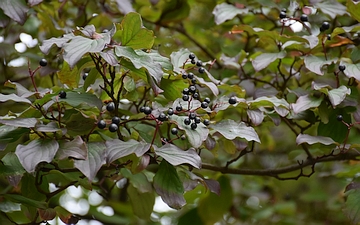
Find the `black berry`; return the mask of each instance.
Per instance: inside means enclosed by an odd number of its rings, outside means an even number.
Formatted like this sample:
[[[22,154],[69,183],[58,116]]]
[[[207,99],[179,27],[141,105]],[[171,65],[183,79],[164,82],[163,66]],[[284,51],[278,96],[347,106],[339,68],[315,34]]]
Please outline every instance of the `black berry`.
[[[174,114],[174,110],[171,108],[169,108],[167,114],[168,112],[169,117],[170,116]]]
[[[283,19],[287,17],[286,12],[282,11],[281,11],[279,15],[280,19]]]
[[[189,79],[193,79],[194,77],[194,75],[191,71],[189,74],[188,72],[188,77]]]
[[[196,123],[192,123],[191,125],[191,129],[194,130],[197,128],[197,124]]]
[[[178,129],[176,128],[172,128],[171,131],[172,134],[175,135],[178,133]]]
[[[343,116],[341,115],[337,115],[337,120],[339,121],[343,121]]]
[[[85,81],[88,76],[88,73],[84,73],[82,77],[83,81],[84,79]]]
[[[59,92],[59,97],[63,99],[66,98],[67,94],[66,92],[62,90],[62,91]]]
[[[199,94],[198,93],[194,93],[193,96],[194,99],[198,99],[199,98]]]
[[[194,53],[190,53],[189,55],[189,59],[192,59],[190,60],[195,59],[195,54]]]
[[[206,70],[202,67],[199,67],[198,72],[200,73],[204,73],[205,71]]]
[[[109,102],[106,107],[107,111],[111,112],[111,111],[115,110],[115,106],[114,102]]]
[[[204,102],[201,103],[201,107],[205,109],[206,108],[208,107],[208,103],[204,101]]]
[[[149,106],[146,106],[144,109],[144,113],[147,115],[151,114],[152,110]]]
[[[228,102],[230,103],[228,104],[236,104],[237,102],[237,101],[236,97],[232,96],[233,97],[230,97]]]
[[[195,123],[198,124],[202,121],[201,120],[200,117],[195,117]]]
[[[346,66],[344,65],[339,65],[338,69],[343,72],[346,68]]]
[[[118,125],[117,125],[113,123],[109,125],[109,131],[112,132],[116,132],[118,129]]]
[[[39,65],[43,67],[47,66],[47,60],[46,59],[42,59],[39,61]]]
[[[307,22],[308,20],[308,16],[306,14],[302,14],[300,18],[301,21],[303,22]]]
[[[192,64],[196,64],[196,63],[195,59],[192,59],[191,62]]]
[[[196,62],[196,66],[201,67],[203,64],[201,60],[199,60]]]
[[[203,121],[204,126],[205,125],[206,126],[210,125],[210,120],[206,119]]]
[[[165,113],[160,113],[158,117],[158,120],[161,121],[165,121],[167,118]]]
[[[189,95],[185,94],[182,96],[182,98],[184,101],[188,101],[189,99]]]
[[[191,80],[192,84],[196,84],[197,83],[197,79],[196,78],[192,78]]]
[[[196,91],[196,87],[193,85],[189,86],[189,89],[188,89],[191,93],[195,93]]]
[[[117,124],[115,125],[119,125],[120,121],[120,118],[116,116],[115,115],[112,119],[112,123]]]
[[[331,35],[329,34],[327,34],[327,40],[331,40]]]
[[[182,106],[180,105],[176,107],[176,111],[182,111]]]
[[[188,77],[189,76],[185,73],[183,73],[182,76],[183,79],[187,79]]]
[[[330,24],[329,23],[325,21],[325,23],[324,21],[320,28],[320,31],[324,31],[329,29],[330,28]]]
[[[163,138],[161,139],[162,145],[166,145],[164,144],[168,143],[168,139],[167,138]]]
[[[143,106],[142,105],[139,109],[140,112],[144,112],[145,107]]]
[[[180,139],[181,137],[181,140],[185,140],[186,138],[186,136],[185,135],[181,135]]]
[[[185,118],[184,121],[185,126],[186,125],[190,125],[191,121],[189,118]]]
[[[191,119],[195,119],[196,118],[196,114],[192,112],[189,114],[189,118]]]
[[[188,88],[184,88],[182,92],[183,94],[188,95],[189,93],[189,89]]]
[[[204,102],[208,103],[209,105],[210,103],[210,98],[206,97],[204,100]]]
[[[98,128],[103,129],[106,127],[106,122],[104,120],[100,120],[100,122],[99,120],[97,124]]]

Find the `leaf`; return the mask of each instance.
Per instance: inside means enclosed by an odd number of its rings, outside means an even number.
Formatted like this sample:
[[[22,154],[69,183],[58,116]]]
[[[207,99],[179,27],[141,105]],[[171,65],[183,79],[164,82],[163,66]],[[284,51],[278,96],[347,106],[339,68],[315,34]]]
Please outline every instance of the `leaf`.
[[[64,141],[60,142],[59,151],[58,149],[57,155],[60,160],[63,159],[67,159],[65,158],[71,157],[76,159],[80,159],[84,160],[88,157],[87,156],[88,151],[86,143],[84,142],[80,136],[76,136],[72,141]]]
[[[351,94],[351,89],[346,87],[346,86],[343,85],[336,89],[333,89],[329,91],[328,92],[329,99],[331,103],[333,106],[334,107],[340,104],[346,97],[346,96]]]
[[[12,94],[6,95],[0,94],[0,102],[12,101],[17,102],[22,102],[26,103],[31,104],[31,101],[26,98],[17,96],[16,94]]]
[[[344,213],[353,224],[356,224],[360,222],[360,203],[359,205],[360,199],[360,190],[358,189],[354,190],[350,190],[348,195],[346,199],[345,206],[343,211]]]
[[[319,2],[315,4],[315,7],[322,11],[323,13],[328,15],[333,19],[334,19],[338,16],[346,14],[346,7],[342,4],[336,1],[322,1],[324,2]]]
[[[173,115],[169,120],[174,122],[177,124],[178,128],[185,131],[186,135],[188,140],[192,146],[192,147],[197,148],[201,146],[202,144],[206,139],[209,133],[209,131],[207,127],[202,123],[198,124],[197,128],[195,130],[191,129],[191,127],[184,124],[184,119],[189,117],[187,116],[181,116]],[[176,105],[175,107],[172,108],[176,108]]]
[[[115,140],[106,141],[105,144],[107,149],[106,152],[106,163],[109,164],[118,159],[131,154],[135,153],[137,157],[139,157],[146,153],[150,148],[150,144],[149,143],[141,142],[131,139],[130,140],[125,142],[117,139],[113,139]]]
[[[12,176],[21,175],[25,173],[25,171],[23,167],[18,158],[14,152],[10,152],[6,154],[1,160],[3,164],[3,167],[1,163],[0,166],[2,172],[1,173],[1,174],[7,176]]]
[[[347,11],[350,13],[351,17],[355,19],[359,22],[360,22],[360,16],[359,12],[360,10],[360,6],[359,2],[356,2],[352,0],[347,0]]]
[[[12,119],[0,119],[0,124],[1,124],[18,127],[31,128],[35,127],[38,121],[36,118],[14,118]]]
[[[264,113],[262,111],[258,110],[247,110],[247,114],[254,125],[257,126],[261,124],[264,118]]]
[[[271,63],[275,61],[277,59],[281,59],[285,57],[286,55],[286,53],[284,52],[280,52],[278,53],[263,53],[255,58],[252,62],[253,68],[254,66],[255,71],[259,71],[265,68]]]
[[[174,69],[173,69],[175,73],[181,74],[182,70],[179,68],[182,68],[184,63],[188,60],[189,54],[191,53],[188,49],[184,48],[183,48],[178,51],[174,52],[173,51],[170,55],[170,59],[171,63],[172,64]]]
[[[10,81],[11,80],[9,80],[5,82],[4,86],[9,87],[16,89],[16,95],[20,97],[27,98],[35,94],[35,92],[33,92],[29,91],[29,90],[19,83]]]
[[[153,31],[146,29],[143,25],[140,14],[139,14],[135,12],[129,12],[124,18],[121,23],[122,28],[121,38],[121,42],[122,46],[125,46],[130,47],[133,49],[151,49],[154,43],[154,36]]]
[[[205,85],[210,89],[215,96],[217,96],[219,94],[219,90],[217,86],[212,82],[208,82],[203,79],[203,78],[195,76],[197,80],[198,80],[200,84],[204,84]]]
[[[311,145],[316,143],[320,143],[326,145],[336,144],[336,142],[329,137],[317,136],[311,136],[307,134],[299,134],[296,139],[296,144],[299,145],[303,143],[307,143]]]
[[[130,180],[129,181],[132,185],[132,186],[136,188],[140,193],[151,192],[153,191],[152,183],[149,182],[145,174],[144,173],[140,173],[132,174],[129,169],[123,168],[119,170],[121,174],[122,175]]]
[[[249,12],[248,8],[241,9],[236,7],[233,5],[225,3],[224,3],[217,5],[214,9],[212,13],[215,17],[215,23],[218,25],[225,22],[226,20],[230,20],[234,18],[236,15],[241,14],[246,14]]]
[[[352,117],[348,114],[344,113],[340,110],[333,110],[330,112],[328,112],[329,121],[325,125],[325,123],[321,121],[318,126],[317,135],[331,138],[335,141],[339,143],[342,143],[345,139],[347,134],[348,128],[341,122],[340,122],[336,119],[337,115],[342,115],[345,122],[350,122]]]
[[[56,132],[62,130],[59,127],[57,122],[53,121],[46,124],[36,124],[35,129],[36,131],[43,132]]]
[[[353,77],[358,81],[360,81],[360,64],[353,64],[345,63],[345,62],[342,64],[346,66],[345,72],[344,70],[343,72],[346,76],[350,78]]]
[[[0,7],[3,11],[5,15],[6,15],[21,25],[25,25],[24,24],[27,18],[27,13],[29,10],[29,9],[26,5],[25,1],[23,0],[1,0],[0,3]]]
[[[256,100],[247,101],[247,103],[249,103],[251,107],[265,107],[269,106],[282,107],[289,109],[290,104],[284,99],[280,99],[274,96],[269,97],[263,96],[261,97],[254,99]]]
[[[39,217],[43,220],[53,220],[56,216],[56,212],[53,208],[50,208],[46,209],[38,209]]]
[[[30,142],[27,145],[23,145],[19,144],[16,148],[15,153],[19,159],[19,160],[24,168],[28,173],[30,173],[34,172],[37,165],[41,162],[46,162],[48,163],[52,161],[59,147],[58,141],[54,140],[44,140],[38,139]]]
[[[115,49],[115,54],[119,57],[124,57],[131,61],[135,68],[138,69],[145,68],[154,79],[158,82],[160,82],[161,78],[162,78],[163,74],[162,68],[160,63],[156,63],[151,56],[147,53],[140,50],[136,51],[131,48],[132,47],[122,46],[116,46]]]
[[[101,52],[100,51],[100,56],[108,63],[112,66],[118,66],[119,64],[118,58],[116,56],[113,49],[109,50],[108,50]]]
[[[30,206],[41,209],[45,209],[48,207],[46,202],[42,202],[31,199],[26,197],[22,195],[14,194],[7,194],[0,196],[3,197],[8,200],[16,203],[20,203],[25,205]]]
[[[159,148],[155,148],[155,153],[163,158],[171,164],[175,166],[182,164],[189,164],[199,169],[201,168],[201,159],[200,157],[194,149],[190,149],[186,151],[183,150],[172,144],[166,144]]]
[[[150,218],[151,213],[153,212],[153,208],[155,203],[155,194],[152,192],[141,192],[133,186],[131,185],[127,188],[127,192],[129,195],[130,200],[131,204],[134,214],[140,218],[145,220],[149,220]]]
[[[291,104],[291,107],[294,113],[297,114],[311,108],[315,108],[319,106],[323,100],[323,96],[319,98],[314,97],[307,95],[303,95],[305,96],[301,96],[297,99],[296,103]]]
[[[64,45],[66,43],[76,36],[72,33],[68,33],[70,34],[65,34],[63,37],[59,38],[54,38],[54,37],[43,41],[43,44],[39,47],[41,51],[45,54],[48,54],[53,44],[57,45],[57,47],[62,48]]]
[[[186,203],[186,202],[183,196],[184,190],[183,185],[179,177],[175,168],[164,160],[163,159],[159,166],[159,168],[155,175],[153,179],[153,184],[156,191],[161,197],[163,201],[171,207],[171,208],[178,209],[182,208]]]
[[[116,0],[117,5],[120,12],[125,15],[131,12],[134,12],[135,11],[134,8],[133,8],[130,0]]]
[[[80,170],[90,181],[93,181],[97,173],[101,167],[101,166],[105,164],[106,150],[106,145],[101,142],[89,142],[91,143],[87,143],[88,153],[88,157],[84,160],[74,160],[74,166]]]
[[[304,63],[306,68],[310,70],[310,71],[315,73],[319,75],[323,75],[322,67],[325,65],[328,65],[337,60],[335,59],[325,60],[325,59],[317,57],[313,55],[309,55],[304,57]]]
[[[352,181],[354,182],[352,182],[346,186],[345,191],[343,192],[347,192],[347,191],[360,189],[360,183],[358,182]]]
[[[78,85],[80,74],[77,68],[78,67],[70,68],[70,65],[65,61],[60,71],[57,72],[57,74],[61,83],[65,84],[71,88],[77,88],[78,86]]]
[[[223,120],[220,122],[216,124],[210,126],[212,129],[218,132],[222,135],[227,139],[232,140],[238,137],[246,139],[248,141],[255,141],[259,143],[260,143],[260,140],[255,130],[251,127],[247,127],[244,122],[242,122],[238,123],[232,120],[228,119],[227,120]]]
[[[95,95],[90,93],[80,93],[71,91],[67,91],[69,92],[66,92],[66,98],[59,98],[57,95],[52,97],[52,99],[56,102],[65,102],[74,107],[77,107],[81,105],[83,105],[96,106],[100,111],[103,105],[102,101]]]

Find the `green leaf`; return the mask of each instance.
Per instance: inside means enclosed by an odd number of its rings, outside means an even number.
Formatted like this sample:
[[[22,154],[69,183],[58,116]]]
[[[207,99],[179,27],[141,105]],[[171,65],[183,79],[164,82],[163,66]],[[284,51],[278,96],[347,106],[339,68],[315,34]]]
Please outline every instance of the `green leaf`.
[[[237,15],[242,14],[246,14],[249,12],[249,8],[246,8],[242,9],[238,8],[233,5],[225,3],[223,3],[218,5],[214,8],[214,9],[212,13],[215,17],[215,23],[218,25],[225,22],[226,20],[230,20],[234,18]]]
[[[134,186],[130,185],[127,189],[131,203],[134,214],[140,218],[146,220],[150,220],[150,216],[153,211],[153,209],[155,202],[155,194],[152,192],[141,192],[136,188]]]
[[[2,200],[0,203],[0,211],[5,213],[17,211],[21,211],[21,204],[12,202],[13,201],[4,200],[6,201]]]
[[[6,198],[4,199],[6,199],[13,202],[18,203],[24,204],[28,206],[30,206],[41,209],[45,209],[48,207],[46,202],[42,202],[38,201],[25,197],[21,195],[15,194],[6,194],[1,196]]]
[[[10,152],[6,154],[1,160],[3,164],[4,165],[0,164],[0,170],[2,175],[8,176],[21,175],[25,173],[25,171],[23,167],[18,158],[14,152]]]
[[[188,59],[190,53],[191,53],[188,49],[184,48],[181,49],[175,52],[172,52],[170,56],[171,64],[172,64],[174,69],[173,69],[175,73],[181,74],[182,70],[181,68],[182,68],[184,64]]]
[[[163,201],[171,207],[175,209],[179,209],[183,207],[186,203],[186,202],[183,196],[184,190],[183,185],[179,177],[175,168],[170,164],[164,160],[160,164],[159,168],[153,179],[153,184],[156,191],[161,197]]]
[[[256,57],[252,62],[253,68],[254,66],[255,71],[259,71],[265,68],[271,63],[273,62],[277,59],[281,59],[285,57],[286,55],[286,53],[284,52],[280,52],[278,53],[264,53]]]
[[[26,103],[31,104],[31,101],[26,98],[17,96],[18,95],[12,94],[6,95],[0,94],[0,102],[12,101],[17,102],[22,102]]]
[[[260,141],[259,137],[254,129],[254,128],[246,126],[244,122],[242,122],[238,123],[232,120],[228,119],[226,120],[222,120],[221,122],[211,125],[210,127],[214,130],[218,132],[222,135],[227,139],[232,140],[238,137],[246,139],[248,141],[255,141],[260,143]]]
[[[100,52],[100,56],[109,64],[112,66],[117,66],[119,65],[119,61],[115,54],[113,49],[109,50],[106,50],[102,52]]]
[[[318,135],[321,136],[328,137],[332,138],[335,142],[342,143],[346,137],[346,136],[348,129],[344,124],[336,119],[338,115],[342,114],[344,122],[349,122],[351,121],[351,117],[349,114],[345,114],[338,110],[334,110],[329,113],[329,122],[326,124],[322,122],[319,123],[318,130]]]
[[[27,18],[27,13],[29,10],[29,9],[26,5],[25,1],[23,0],[1,0],[0,3],[0,7],[7,16],[21,25],[25,25],[24,24]]]
[[[59,127],[57,122],[53,121],[46,124],[36,124],[35,129],[36,131],[41,132],[56,132],[62,130]]]
[[[132,185],[133,187],[137,189],[140,193],[151,192],[153,191],[152,183],[149,182],[145,174],[144,173],[140,173],[132,174],[129,169],[123,168],[120,171],[121,175],[122,175],[130,180],[129,181]]]
[[[30,142],[26,145],[23,145],[19,144],[16,148],[15,154],[16,154],[25,170],[30,173],[35,171],[36,166],[41,162],[48,162],[48,163],[52,161],[59,147],[58,141],[54,140],[42,140],[38,139]]]
[[[334,107],[338,105],[343,102],[343,101],[346,97],[346,96],[351,94],[351,89],[346,87],[346,86],[343,85],[336,89],[333,89],[329,91],[328,92],[329,99],[331,103],[333,106]]]
[[[95,123],[95,119],[86,117],[83,113],[76,110],[67,110],[65,113],[64,119],[63,120],[66,126],[68,136],[69,135],[74,136],[81,135],[85,135],[89,133],[96,125]]]
[[[336,61],[336,59],[325,60],[324,58],[320,58],[313,55],[309,55],[304,57],[304,63],[306,68],[310,70],[310,71],[315,73],[319,75],[323,75],[324,74],[322,70],[322,68],[324,65],[328,65]]]
[[[63,65],[60,71],[57,72],[57,74],[61,83],[65,84],[71,88],[77,88],[80,76],[80,73],[77,68],[78,67],[70,68],[70,65],[66,62],[68,61],[64,61]]]
[[[140,50],[136,51],[131,48],[132,47],[122,46],[116,46],[115,48],[115,52],[118,57],[124,57],[132,62],[132,63],[136,69],[138,69],[145,68],[154,79],[159,83],[163,75],[162,67],[160,63],[158,63],[147,53]]]
[[[336,144],[336,142],[332,139],[329,137],[317,136],[313,136],[305,134],[299,134],[296,139],[297,146],[303,143],[307,143],[311,145],[316,143],[320,143],[326,145]]]
[[[188,18],[190,11],[190,6],[188,2],[188,0],[172,0],[170,1],[160,1],[158,4],[161,9],[161,15],[158,21],[157,22],[161,24],[174,23],[178,23]]]
[[[106,151],[106,147],[103,143],[99,142],[89,142],[91,143],[87,143],[88,155],[88,157],[84,160],[74,160],[74,166],[80,170],[90,181],[93,181],[97,173],[101,167],[101,166],[105,164]]]
[[[360,222],[360,203],[359,205],[360,199],[360,190],[358,189],[354,190],[350,190],[345,202],[345,207],[343,211],[345,214],[353,224],[356,224]]]
[[[85,160],[87,157],[87,155],[88,151],[86,143],[84,142],[80,136],[76,136],[72,141],[62,141],[58,144],[60,144],[59,149],[57,153],[57,157],[60,159],[64,159],[69,157],[77,159],[81,159]]]
[[[342,64],[346,66],[346,70],[343,72],[346,76],[350,78],[353,77],[358,81],[360,81],[360,64],[353,64],[345,63],[345,62]]]
[[[200,147],[202,144],[206,139],[209,133],[209,131],[207,127],[202,123],[198,124],[197,128],[195,130],[191,129],[191,127],[184,124],[184,119],[189,117],[187,116],[181,116],[173,115],[168,119],[171,121],[177,124],[177,125],[180,130],[184,130],[186,134],[188,140],[193,147],[196,148]],[[176,105],[175,107],[172,108],[176,108]]]
[[[88,74],[88,75],[85,80],[84,82],[83,89],[85,93],[87,89],[91,84],[94,84],[97,78],[100,77],[100,74],[96,68],[92,68]]]
[[[324,13],[328,15],[333,19],[334,19],[338,16],[340,16],[346,14],[346,7],[342,4],[336,1],[322,1],[324,2],[319,2],[315,4],[315,7],[320,10]]]
[[[66,98],[58,98],[58,96],[57,95],[52,97],[52,98],[55,102],[57,101],[61,102],[65,102],[74,107],[77,107],[81,105],[83,105],[96,106],[100,111],[103,105],[102,101],[95,95],[90,93],[81,93],[70,91],[65,92],[67,93]]]
[[[23,135],[28,133],[29,131],[29,129],[25,128],[19,128],[12,126],[2,125],[4,126],[0,126],[0,143],[9,143],[17,140]]]
[[[159,148],[155,148],[155,152],[157,155],[162,157],[171,164],[175,166],[182,164],[189,164],[199,169],[201,168],[201,159],[200,157],[194,149],[190,149],[186,151],[183,150],[172,144],[166,144]]]
[[[107,148],[106,153],[106,163],[109,164],[118,159],[131,154],[134,153],[139,157],[149,150],[151,145],[149,143],[139,142],[135,140],[132,139],[126,142],[116,139],[113,140],[108,141],[107,140],[105,144]]]
[[[17,127],[32,128],[37,124],[38,120],[35,118],[15,118],[11,119],[0,119],[0,124],[4,124],[5,125]]]
[[[357,20],[359,23],[360,21],[360,13],[359,15],[360,10],[360,6],[359,2],[356,2],[352,0],[347,0],[347,10],[353,18]]]
[[[291,108],[295,114],[297,114],[311,108],[315,108],[319,106],[323,100],[323,96],[319,98],[314,97],[307,95],[303,95],[305,96],[301,96],[297,99],[296,103],[291,104]]]
[[[121,42],[122,46],[125,46],[130,47],[134,49],[149,49],[153,46],[154,42],[154,36],[153,31],[146,29],[143,25],[142,20],[140,14],[133,12],[129,12],[124,18],[121,23],[122,28],[123,28],[121,32]]]

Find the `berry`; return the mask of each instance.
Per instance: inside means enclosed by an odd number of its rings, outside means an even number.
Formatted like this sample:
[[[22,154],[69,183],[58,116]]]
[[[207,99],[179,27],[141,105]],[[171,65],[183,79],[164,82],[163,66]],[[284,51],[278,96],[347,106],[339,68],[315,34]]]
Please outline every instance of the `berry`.
[[[204,102],[201,103],[201,107],[205,109],[206,108],[208,107],[208,103],[204,101]]]
[[[83,81],[84,79],[85,81],[88,76],[88,73],[84,73],[82,77]]]
[[[199,67],[198,72],[202,74],[203,72],[204,74],[205,70],[203,67]]]
[[[343,122],[343,116],[341,115],[337,115],[337,120],[341,122],[342,120]]]
[[[233,97],[230,97],[228,102],[230,103],[228,104],[236,104],[237,102],[237,100],[235,96],[231,96]]]
[[[144,112],[145,107],[143,106],[142,105],[139,109],[140,112]]]
[[[196,66],[201,67],[203,64],[201,60],[199,60],[196,62]]]
[[[329,33],[327,36],[327,40],[331,40],[331,35]]]
[[[66,92],[62,90],[62,91],[59,92],[59,97],[63,99],[66,98],[67,94]]]
[[[113,123],[109,125],[109,131],[112,132],[116,132],[118,129],[118,125],[117,125],[114,123]]]
[[[146,106],[144,109],[144,113],[147,115],[151,114],[152,110],[149,106]]]
[[[346,68],[346,66],[344,65],[339,65],[338,69],[343,72]]]
[[[330,28],[330,24],[329,23],[325,21],[325,23],[324,21],[320,28],[320,31],[324,31],[329,29]]]
[[[176,128],[172,128],[171,131],[172,134],[175,135],[178,133],[178,129]]]
[[[181,135],[180,139],[181,137],[181,140],[185,140],[186,138],[186,136],[185,135]]]
[[[167,114],[168,112],[169,117],[170,116],[174,114],[174,110],[171,108],[169,108]]]
[[[184,95],[188,95],[189,93],[189,89],[188,88],[184,88],[182,92]]]
[[[194,93],[193,96],[194,99],[198,99],[199,98],[199,94],[198,93]]]
[[[120,121],[120,118],[116,116],[115,115],[112,119],[112,123],[117,124],[115,125],[119,125]]]
[[[189,59],[192,59],[190,60],[195,59],[195,54],[194,53],[190,53],[189,55]]]
[[[281,12],[285,12],[286,14],[287,10],[286,8],[283,8],[282,7]]]
[[[196,87],[194,85],[190,85],[192,86],[189,86],[189,90],[191,93],[195,93],[196,91]]]
[[[39,61],[39,65],[42,67],[48,66],[47,65],[47,60],[46,59],[42,59]]]
[[[286,12],[282,11],[281,11],[279,15],[280,19],[283,19],[287,17]]]
[[[191,121],[189,118],[185,118],[184,121],[185,126],[186,125],[190,125]]]
[[[184,101],[188,101],[189,99],[189,95],[185,94],[182,96],[182,98]]]
[[[99,120],[97,124],[98,128],[103,129],[106,127],[106,122],[104,120],[100,120],[100,122]]]
[[[165,113],[160,113],[158,117],[158,120],[161,121],[165,121],[167,118]]]
[[[196,117],[195,119],[195,123],[198,124],[202,121],[201,120],[200,117]]]
[[[191,80],[192,84],[196,84],[197,83],[197,79],[196,78],[192,78]]]
[[[185,73],[183,73],[182,76],[183,79],[187,79],[188,77],[189,76]]]
[[[176,107],[176,111],[182,111],[182,106],[180,105]]]
[[[193,79],[194,77],[194,75],[191,71],[189,74],[188,72],[188,77],[189,79]]]
[[[196,63],[195,59],[192,59],[191,62],[192,64],[196,64]]]
[[[203,121],[204,126],[205,125],[206,126],[210,125],[210,120],[206,119]]]
[[[196,114],[192,112],[189,114],[189,119],[195,119],[196,118]]]
[[[111,112],[111,111],[115,110],[115,104],[113,102],[109,102],[106,107],[107,111]]]
[[[168,139],[166,138],[161,138],[161,142],[163,146],[164,145],[167,143],[168,143]]]
[[[303,22],[307,22],[308,20],[308,16],[306,14],[302,14],[300,18],[301,21]]]
[[[206,97],[204,100],[204,102],[208,103],[209,105],[210,103],[210,98]]]
[[[197,124],[196,123],[192,123],[191,125],[191,129],[194,130],[197,128]]]

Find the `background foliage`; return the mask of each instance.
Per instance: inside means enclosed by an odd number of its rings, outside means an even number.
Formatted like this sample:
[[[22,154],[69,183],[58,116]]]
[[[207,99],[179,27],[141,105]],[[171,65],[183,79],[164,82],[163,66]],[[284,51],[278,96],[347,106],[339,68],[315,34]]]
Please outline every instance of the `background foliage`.
[[[343,224],[360,222],[359,207],[360,193],[358,179],[360,168],[358,163],[360,110],[359,105],[360,57],[359,42],[360,5],[355,1],[292,1],[138,0],[97,1],[75,0],[53,1],[31,0],[6,0],[0,2],[0,85],[0,220],[2,224],[40,224],[55,219],[67,224],[86,223],[93,220],[106,224]],[[175,211],[163,211],[153,208],[158,196]],[[67,203],[76,201],[76,208]]]

